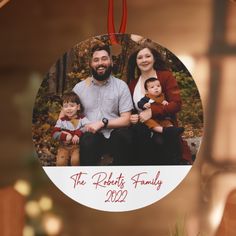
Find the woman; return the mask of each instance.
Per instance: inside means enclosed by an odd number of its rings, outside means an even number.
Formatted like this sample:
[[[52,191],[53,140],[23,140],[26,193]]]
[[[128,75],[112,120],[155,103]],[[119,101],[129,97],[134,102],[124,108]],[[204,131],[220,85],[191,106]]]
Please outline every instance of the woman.
[[[175,125],[177,125],[176,113],[180,111],[181,107],[181,101],[180,92],[176,80],[173,76],[172,72],[166,68],[165,64],[157,50],[148,43],[143,43],[130,57],[128,63],[128,82],[136,110],[139,114],[132,114],[130,120],[133,125],[133,129],[135,133],[137,147],[141,148],[137,152],[141,160],[141,164],[177,164],[181,163],[181,159],[191,162],[191,154],[187,145],[179,136],[173,135],[159,135],[155,133],[154,134],[142,123],[151,118],[159,118],[169,116]],[[165,105],[153,103],[150,108],[143,111],[139,110],[137,103],[145,94],[144,82],[151,77],[158,78],[161,84],[162,90],[169,105]],[[147,158],[151,158],[152,159],[147,161]]]

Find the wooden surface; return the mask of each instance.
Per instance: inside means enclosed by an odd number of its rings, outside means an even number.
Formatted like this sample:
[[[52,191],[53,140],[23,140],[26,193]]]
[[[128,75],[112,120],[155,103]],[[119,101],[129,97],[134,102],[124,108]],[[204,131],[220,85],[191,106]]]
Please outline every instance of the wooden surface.
[[[222,221],[218,230],[216,236],[235,236],[236,234],[236,225],[235,227],[236,221],[236,190],[234,190],[229,196],[226,204]]]
[[[24,199],[22,195],[21,195],[17,192],[11,187],[6,187],[8,188],[0,189],[0,200],[1,198],[0,205],[0,235],[3,236],[18,236],[22,235],[24,224]]]

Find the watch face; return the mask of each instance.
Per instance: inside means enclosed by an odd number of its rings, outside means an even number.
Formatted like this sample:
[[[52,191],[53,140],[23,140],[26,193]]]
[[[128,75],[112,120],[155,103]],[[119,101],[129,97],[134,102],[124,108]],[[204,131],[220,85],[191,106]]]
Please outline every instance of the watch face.
[[[107,118],[103,118],[102,121],[103,122],[106,127],[108,123],[108,119]]]
[[[52,65],[45,77],[37,94],[33,114],[33,140],[39,161],[48,176],[56,186],[70,198],[86,206],[105,211],[127,211],[142,208],[158,201],[175,189],[188,174],[197,155],[203,132],[203,113],[201,101],[197,87],[190,73],[179,59],[167,49],[149,39],[140,36],[127,34],[116,34],[117,39],[120,43],[120,47],[111,46],[109,35],[97,36],[86,40],[75,45]],[[147,95],[153,100],[152,104],[143,103],[141,110],[137,105],[145,96],[145,83]],[[142,81],[142,75],[153,69],[156,73],[151,80]],[[101,129],[101,119],[105,126],[109,123],[115,128],[111,129]],[[159,113],[166,108],[169,112],[168,115]],[[102,81],[104,77],[113,78],[106,82]],[[151,117],[151,111],[160,115]],[[93,49],[99,46],[99,50]],[[134,110],[135,114],[129,114]]]

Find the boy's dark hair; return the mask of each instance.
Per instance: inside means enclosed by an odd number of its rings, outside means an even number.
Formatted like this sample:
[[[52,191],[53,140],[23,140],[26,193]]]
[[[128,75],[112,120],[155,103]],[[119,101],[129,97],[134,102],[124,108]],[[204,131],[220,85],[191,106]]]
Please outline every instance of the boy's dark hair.
[[[98,44],[94,45],[91,49],[91,59],[93,56],[94,52],[104,50],[108,53],[109,57],[111,54],[111,53],[109,45],[103,44]]]
[[[61,98],[61,105],[63,105],[63,103],[70,103],[68,102],[77,103],[75,104],[80,105],[80,111],[83,111],[83,108],[79,97],[76,93],[72,92],[68,92],[68,93],[63,94]]]
[[[160,81],[158,79],[154,77],[151,77],[149,78],[145,81],[144,86],[145,90],[147,90],[147,87],[148,83],[156,81]]]
[[[77,94],[73,92],[70,92],[63,94],[61,98],[61,104],[71,102],[78,104],[81,104],[80,100]]]

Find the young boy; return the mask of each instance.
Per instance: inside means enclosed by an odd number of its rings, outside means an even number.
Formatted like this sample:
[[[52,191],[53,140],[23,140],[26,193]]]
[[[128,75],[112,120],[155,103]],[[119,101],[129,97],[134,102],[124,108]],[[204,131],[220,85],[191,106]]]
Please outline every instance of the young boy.
[[[143,110],[151,107],[151,103],[157,103],[161,104],[165,106],[169,104],[165,99],[164,95],[162,92],[162,88],[160,82],[157,78],[152,77],[148,79],[144,82],[144,87],[147,93],[146,94],[138,103],[138,107]],[[170,117],[165,117],[162,119],[150,119],[145,122],[145,123],[149,128],[158,133],[162,133],[165,135],[177,135],[181,134],[184,130],[184,128],[182,127],[174,127],[172,121]]]
[[[83,129],[86,124],[90,123],[88,119],[81,114],[82,106],[79,98],[74,92],[70,92],[63,95],[61,101],[62,109],[64,117],[58,119],[52,134],[53,138],[60,141],[60,145],[58,149],[56,160],[56,166],[65,166],[69,165],[73,166],[77,166],[80,164],[79,149],[79,142],[80,138],[83,133]]]

